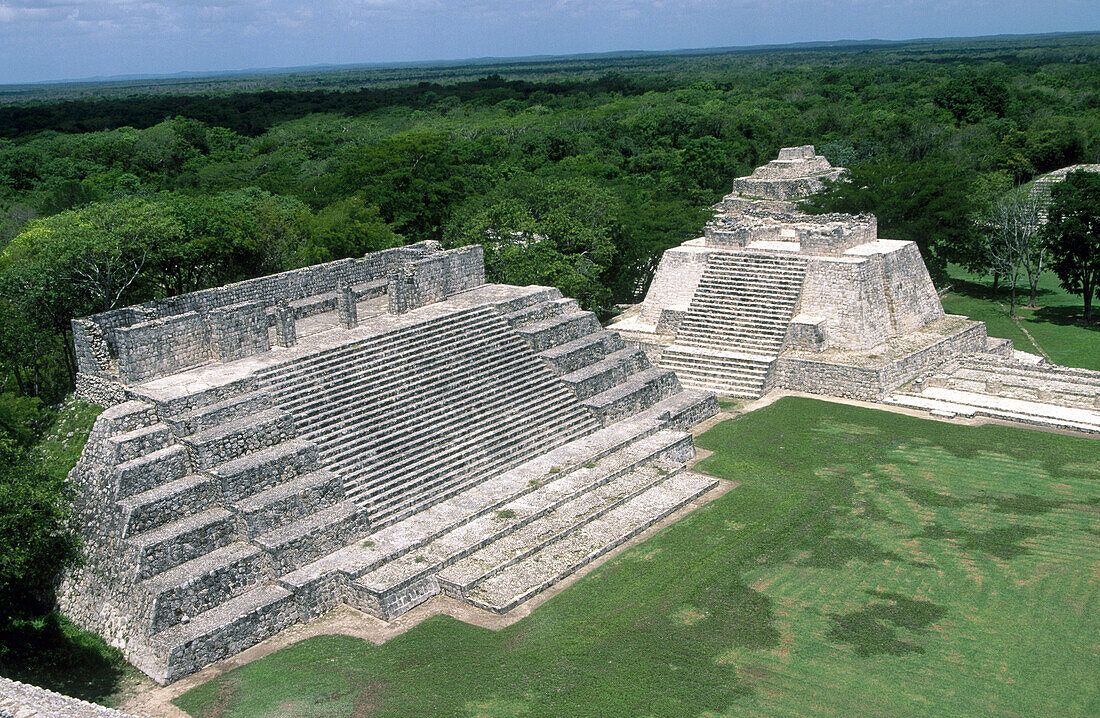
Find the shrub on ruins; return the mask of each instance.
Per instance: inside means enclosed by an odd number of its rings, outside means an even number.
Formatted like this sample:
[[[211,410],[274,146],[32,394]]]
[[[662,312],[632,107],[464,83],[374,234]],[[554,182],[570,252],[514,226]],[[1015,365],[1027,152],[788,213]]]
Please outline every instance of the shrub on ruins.
[[[945,277],[948,262],[970,263],[978,236],[972,221],[973,202],[970,190],[971,174],[935,157],[911,162],[890,159],[853,166],[847,175],[836,181],[826,181],[826,190],[801,204],[810,213],[838,212],[851,214],[872,213],[878,218],[879,236],[890,239],[909,240],[917,244],[933,279],[941,282]]]
[[[1092,299],[1100,295],[1100,173],[1077,171],[1067,174],[1064,181],[1055,184],[1052,188],[1047,222],[1042,231],[1050,256],[1049,265],[1067,291],[1082,296],[1084,304],[1084,317],[1086,324],[1092,321]]]

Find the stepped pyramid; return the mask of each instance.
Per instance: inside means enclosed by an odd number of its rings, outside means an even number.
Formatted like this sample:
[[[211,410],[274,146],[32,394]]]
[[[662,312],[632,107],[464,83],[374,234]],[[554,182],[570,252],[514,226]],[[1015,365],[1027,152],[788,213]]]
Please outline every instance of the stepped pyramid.
[[[987,346],[984,324],[945,315],[915,243],[879,238],[874,216],[808,215],[798,210],[796,201],[823,189],[825,180],[840,178],[845,170],[833,167],[810,146],[782,148],[777,159],[734,182],[733,191],[718,204],[704,235],[665,252],[644,301],[624,312],[611,326],[659,366],[674,370],[683,386],[751,399],[776,388],[877,400],[948,357],[975,351],[1008,351],[1002,342]]]
[[[442,251],[435,243],[423,243],[74,320],[79,396],[106,406],[70,478],[86,556],[61,584],[60,607],[76,624],[101,634],[157,682],[170,682],[258,643],[281,630],[346,604],[388,621],[443,593],[489,611],[506,612],[709,491],[717,482],[685,470],[694,450],[688,428],[718,412],[714,394],[683,388],[672,370],[659,368],[556,289],[485,284],[481,247]]]

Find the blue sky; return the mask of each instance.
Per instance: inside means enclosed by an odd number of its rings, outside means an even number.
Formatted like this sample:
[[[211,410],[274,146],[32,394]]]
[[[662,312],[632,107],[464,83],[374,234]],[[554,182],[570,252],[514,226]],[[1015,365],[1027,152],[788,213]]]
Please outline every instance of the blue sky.
[[[0,84],[123,74],[148,74],[338,63],[410,61],[495,56],[712,47],[846,39],[889,39],[1091,30],[1100,30],[1100,0],[354,0],[0,0]]]

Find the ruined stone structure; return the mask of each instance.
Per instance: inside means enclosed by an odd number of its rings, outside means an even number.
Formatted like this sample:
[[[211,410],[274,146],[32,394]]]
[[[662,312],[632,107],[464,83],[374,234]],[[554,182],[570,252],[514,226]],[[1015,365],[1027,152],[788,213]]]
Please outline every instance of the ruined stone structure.
[[[34,686],[0,677],[0,718],[140,718],[111,709]]]
[[[683,389],[673,372],[659,367],[554,289],[485,284],[481,247],[443,251],[434,243],[423,243],[126,308],[73,322],[81,397],[109,407],[98,419],[71,479],[87,559],[61,584],[60,607],[77,624],[103,635],[145,673],[167,683],[345,603],[388,621],[441,592],[491,611],[508,611],[708,491],[716,482],[685,471],[694,450],[688,428],[718,411],[713,394]]]
[[[822,189],[824,180],[838,177],[841,172],[808,146],[782,149],[778,159],[734,182],[734,192],[723,199],[703,236],[665,252],[644,302],[627,312],[612,326],[661,366],[675,370],[683,385],[738,397],[756,397],[773,387],[877,400],[951,357],[974,352],[1008,352],[1004,341],[987,342],[984,324],[945,315],[915,243],[879,238],[874,216],[808,215],[798,211],[794,201]]]
[[[1100,172],[1100,164],[1079,164],[1062,168],[1036,178],[1031,184],[1031,193],[1038,198],[1040,205],[1040,221],[1045,223],[1047,218],[1047,208],[1050,202],[1052,189],[1055,184],[1064,180],[1068,174],[1077,171],[1091,172],[1095,173]]]

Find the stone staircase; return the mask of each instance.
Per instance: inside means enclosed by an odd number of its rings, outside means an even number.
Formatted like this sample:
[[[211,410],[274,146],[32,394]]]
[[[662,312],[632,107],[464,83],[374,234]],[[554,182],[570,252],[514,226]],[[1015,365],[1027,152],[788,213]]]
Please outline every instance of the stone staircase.
[[[684,463],[693,455],[690,433],[663,428],[668,417],[689,408],[691,402],[674,396],[617,425],[596,432],[485,481],[452,498],[371,534],[366,541],[353,544],[281,578],[281,584],[312,601],[310,610],[316,615],[342,601],[388,621],[442,592],[492,611],[506,611],[597,558],[712,488],[716,481],[684,472]]]
[[[674,343],[662,353],[660,367],[674,370],[683,386],[714,391],[727,396],[756,398],[766,391],[775,362],[782,350],[789,326],[800,298],[807,262],[802,257],[746,252],[716,252],[711,255],[688,310],[679,326]]]
[[[317,443],[323,465],[342,477],[348,496],[368,510],[373,526],[383,526],[435,503],[486,477],[598,428],[596,423],[492,307],[480,307],[425,322],[265,372],[260,378],[280,409],[293,414],[303,437]]]
[[[247,632],[249,646],[297,621],[300,613],[291,595],[271,582],[294,567],[356,539],[368,528],[362,510],[346,499],[339,476],[320,468],[317,447],[296,437],[291,415],[273,408],[252,378],[162,404],[132,401],[109,410],[109,432],[101,448],[114,458],[109,493],[115,506],[113,531],[121,545],[120,584],[130,586],[126,599],[131,605],[127,658],[150,675],[166,682],[242,650],[243,646],[226,638]]]

